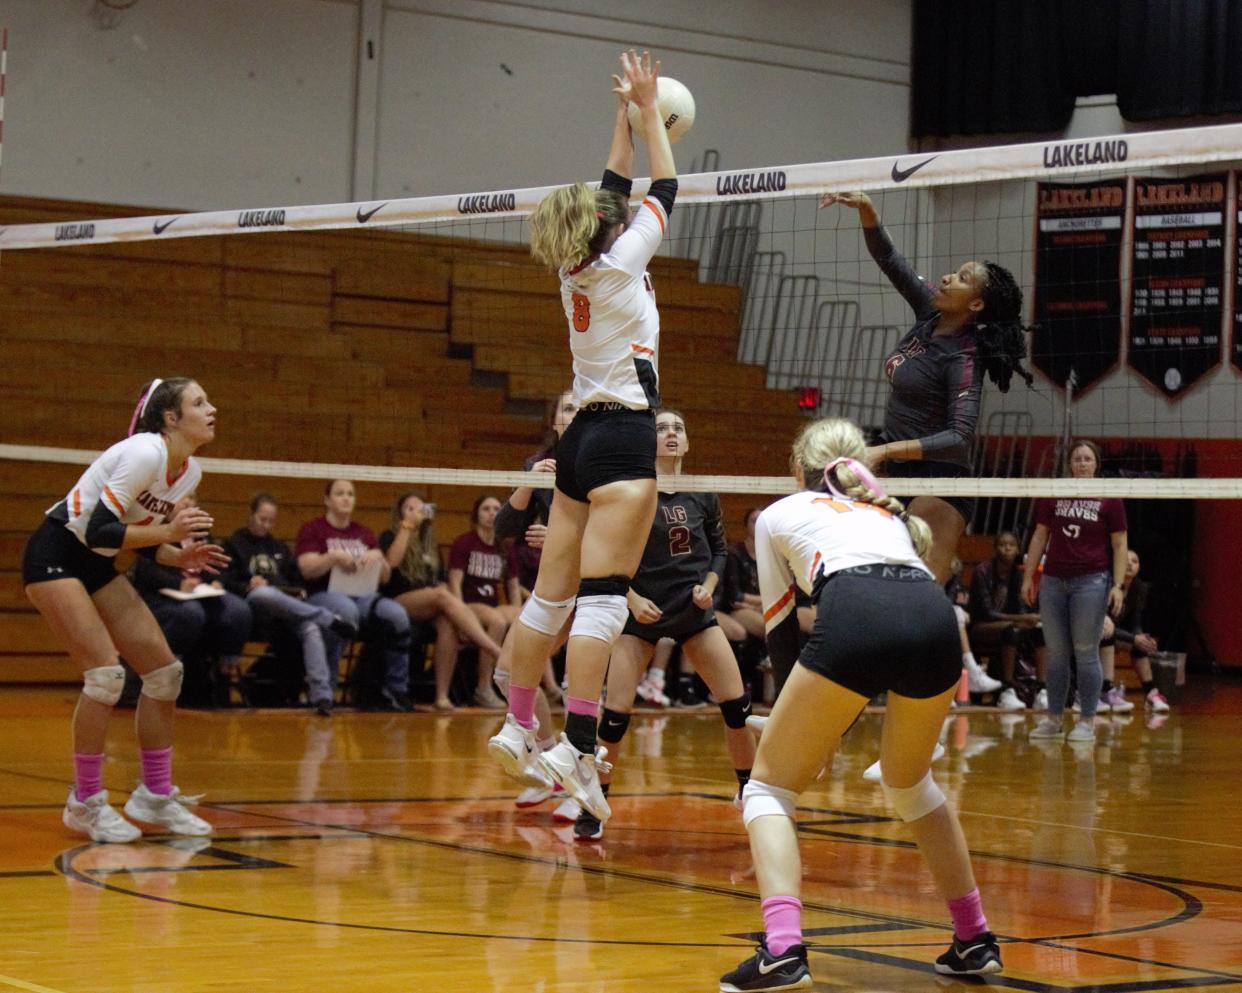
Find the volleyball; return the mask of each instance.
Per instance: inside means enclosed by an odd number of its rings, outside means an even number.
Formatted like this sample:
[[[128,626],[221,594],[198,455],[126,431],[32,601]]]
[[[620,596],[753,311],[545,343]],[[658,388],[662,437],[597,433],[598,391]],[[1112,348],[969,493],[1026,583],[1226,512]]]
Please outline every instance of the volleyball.
[[[674,79],[667,77],[660,77],[658,81],[658,107],[670,144],[678,141],[688,133],[693,125],[695,117],[695,102],[692,94],[685,85]],[[641,113],[637,104],[630,102],[627,113],[630,125],[636,136],[642,137]]]

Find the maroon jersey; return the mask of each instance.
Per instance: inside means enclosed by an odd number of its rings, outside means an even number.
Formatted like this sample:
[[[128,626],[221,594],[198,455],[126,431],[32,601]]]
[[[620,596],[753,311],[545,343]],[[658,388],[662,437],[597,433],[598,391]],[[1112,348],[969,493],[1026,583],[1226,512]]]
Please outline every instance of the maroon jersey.
[[[306,553],[324,553],[337,549],[343,549],[358,558],[369,549],[379,547],[374,532],[362,525],[352,522],[345,528],[336,528],[324,516],[305,523],[300,530],[297,538],[295,554],[299,556]],[[308,593],[327,591],[330,573],[326,573],[321,577],[305,580]]]
[[[1113,554],[1110,534],[1128,530],[1124,505],[1121,499],[1079,499],[1041,498],[1036,501],[1034,521],[1048,528],[1049,534],[1044,570],[1045,575],[1067,578],[1111,570]]]
[[[498,604],[500,590],[510,572],[510,557],[496,544],[488,544],[473,530],[458,537],[450,548],[449,569],[463,570],[462,589],[463,600],[467,603],[481,603],[493,606]]]

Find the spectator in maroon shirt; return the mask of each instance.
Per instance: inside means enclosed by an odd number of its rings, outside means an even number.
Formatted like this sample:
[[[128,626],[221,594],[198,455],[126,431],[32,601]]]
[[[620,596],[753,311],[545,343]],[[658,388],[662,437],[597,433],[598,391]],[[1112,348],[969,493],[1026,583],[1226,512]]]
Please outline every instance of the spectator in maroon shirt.
[[[478,618],[487,634],[498,644],[502,643],[506,632],[521,610],[521,598],[517,565],[512,548],[506,552],[496,541],[495,522],[501,501],[492,495],[482,495],[476,501],[471,515],[473,529],[457,538],[451,547],[449,562],[449,588],[453,595],[465,603]],[[490,709],[503,709],[506,703],[492,688],[492,679],[499,652],[481,648],[479,660],[477,688],[474,697],[475,704]],[[499,602],[502,586],[506,592],[506,603]]]
[[[373,532],[351,520],[356,500],[353,482],[340,479],[330,482],[325,489],[325,515],[304,524],[298,534],[296,548],[297,563],[309,594],[307,601],[340,616],[358,630],[363,641],[377,641],[383,646],[385,667],[384,682],[375,705],[398,712],[413,709],[408,696],[410,621],[405,609],[377,591],[356,597],[328,590],[330,574],[335,567],[351,574],[374,560],[380,562],[380,584],[388,580],[391,570]],[[315,707],[326,701],[329,707],[336,681],[340,658],[346,646],[345,639],[325,630],[326,672],[307,672],[310,700]]]
[[[1124,505],[1120,499],[1076,498],[1041,498],[1034,503],[1035,529],[1028,552],[1028,566],[1022,584],[1022,599],[1034,606],[1033,574],[1046,549],[1047,554],[1039,594],[1039,607],[1046,648],[1048,715],[1032,732],[1031,738],[1060,738],[1063,733],[1062,720],[1069,685],[1071,654],[1076,659],[1081,718],[1067,737],[1070,742],[1095,742],[1094,717],[1099,704],[1102,682],[1099,647],[1106,613],[1116,616],[1122,610],[1128,559],[1127,525]],[[1078,480],[1096,477],[1101,461],[1100,449],[1092,441],[1078,440],[1069,452],[1069,473]]]

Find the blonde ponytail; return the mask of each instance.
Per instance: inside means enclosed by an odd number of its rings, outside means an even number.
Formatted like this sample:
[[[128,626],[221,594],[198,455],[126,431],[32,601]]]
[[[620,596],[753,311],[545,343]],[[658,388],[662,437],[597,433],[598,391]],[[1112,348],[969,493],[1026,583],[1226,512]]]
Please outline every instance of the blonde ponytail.
[[[800,433],[793,446],[791,460],[801,471],[805,483],[810,486],[822,478],[828,482],[837,481],[840,491],[852,499],[878,506],[898,517],[906,526],[917,554],[922,558],[931,546],[931,530],[924,520],[907,512],[902,502],[882,492],[871,476],[861,465],[865,457],[866,443],[861,430],[851,421],[841,418],[824,418],[812,422]],[[847,460],[852,460],[862,472],[855,471]]]

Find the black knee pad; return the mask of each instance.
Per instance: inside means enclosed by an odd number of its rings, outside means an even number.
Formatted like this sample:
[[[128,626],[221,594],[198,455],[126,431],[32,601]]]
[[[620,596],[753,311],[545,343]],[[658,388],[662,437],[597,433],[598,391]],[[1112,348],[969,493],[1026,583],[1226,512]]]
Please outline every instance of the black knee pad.
[[[598,725],[597,735],[600,740],[610,745],[616,745],[622,740],[628,728],[632,714],[615,711],[605,706]]]
[[[737,730],[745,727],[747,718],[751,713],[751,699],[750,694],[745,692],[740,697],[720,703],[719,707],[726,725],[731,729]]]
[[[578,597],[599,596],[618,596],[625,597],[629,590],[631,581],[629,577],[621,575],[614,575],[606,577],[581,578],[578,593]]]

